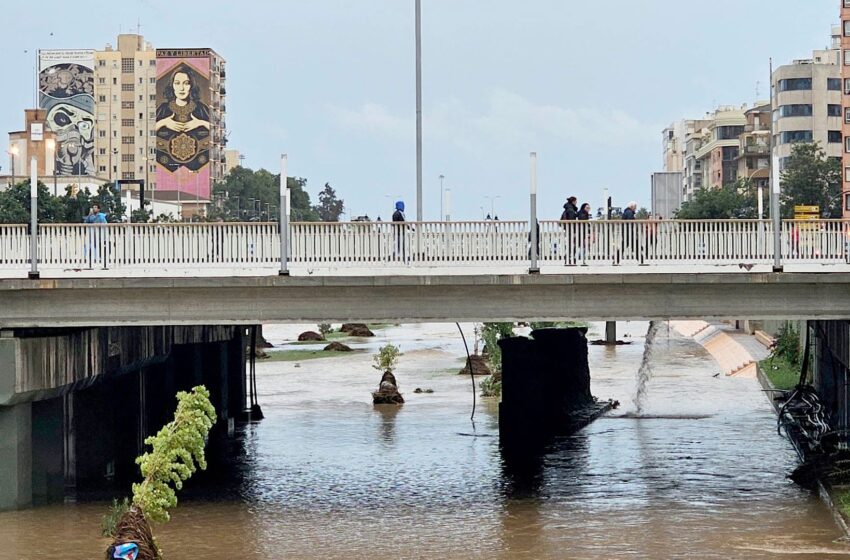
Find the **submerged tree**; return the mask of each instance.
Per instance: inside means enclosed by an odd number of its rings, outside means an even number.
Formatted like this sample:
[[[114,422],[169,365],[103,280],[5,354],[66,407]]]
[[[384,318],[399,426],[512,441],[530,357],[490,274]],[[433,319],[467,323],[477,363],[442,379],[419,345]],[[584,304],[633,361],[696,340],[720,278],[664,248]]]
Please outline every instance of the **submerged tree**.
[[[133,494],[132,503],[115,525],[112,544],[107,552],[107,558],[113,558],[113,554],[124,551],[131,552],[135,545],[135,558],[139,560],[157,560],[162,558],[151,531],[150,522],[167,522],[170,518],[169,509],[177,505],[176,490],[180,490],[183,484],[198,468],[207,469],[204,449],[207,436],[216,419],[216,413],[209,399],[209,391],[203,386],[197,386],[189,393],[180,391],[177,395],[178,404],[173,420],[164,426],[156,435],[148,437],[144,442],[153,448],[136,459],[143,477],[143,481],[132,486]]]

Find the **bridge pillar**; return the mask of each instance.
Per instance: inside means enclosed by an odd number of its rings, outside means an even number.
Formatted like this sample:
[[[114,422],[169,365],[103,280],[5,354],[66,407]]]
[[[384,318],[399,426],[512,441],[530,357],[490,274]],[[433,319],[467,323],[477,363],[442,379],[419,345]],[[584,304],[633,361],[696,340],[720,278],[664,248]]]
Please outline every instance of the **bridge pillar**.
[[[612,345],[617,343],[616,326],[616,321],[606,321],[605,325],[606,331],[606,336],[605,340],[606,344]]]
[[[524,451],[541,447],[554,435],[568,433],[579,429],[595,417],[589,409],[596,409],[590,390],[590,377],[587,355],[586,329],[582,328],[564,329],[541,329],[532,332],[532,339],[517,337],[500,340],[503,364],[503,386],[499,418],[500,442],[504,451]]]
[[[0,510],[26,507],[32,504],[32,408],[31,403],[23,403],[11,406],[0,406]]]

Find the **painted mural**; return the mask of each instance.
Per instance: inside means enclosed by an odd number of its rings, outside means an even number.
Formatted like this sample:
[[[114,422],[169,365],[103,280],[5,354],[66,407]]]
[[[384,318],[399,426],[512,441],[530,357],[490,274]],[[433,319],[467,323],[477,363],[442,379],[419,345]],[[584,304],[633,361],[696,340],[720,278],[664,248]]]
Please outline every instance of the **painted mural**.
[[[47,127],[56,135],[55,166],[57,175],[63,176],[84,175],[95,175],[94,154],[94,50],[44,50],[39,52],[39,107],[46,110]]]
[[[210,193],[210,170],[209,161],[211,140],[210,105],[210,77],[209,58],[173,56],[157,51],[157,94],[156,127],[157,191],[179,191],[188,195],[209,199]],[[179,55],[183,51],[174,51]]]

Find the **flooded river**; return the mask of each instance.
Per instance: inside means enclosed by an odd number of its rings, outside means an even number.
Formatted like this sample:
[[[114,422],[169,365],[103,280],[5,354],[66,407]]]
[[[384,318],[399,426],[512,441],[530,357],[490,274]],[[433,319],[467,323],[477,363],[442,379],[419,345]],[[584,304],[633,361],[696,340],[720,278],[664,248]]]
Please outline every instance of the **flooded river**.
[[[213,455],[218,469],[189,482],[171,523],[155,528],[167,558],[240,559],[533,559],[692,558],[701,559],[850,558],[850,549],[834,541],[841,536],[826,507],[785,479],[797,459],[788,443],[776,435],[772,413],[756,381],[717,376],[717,365],[699,346],[661,326],[657,334],[652,377],[647,386],[641,416],[635,417],[632,401],[647,323],[621,324],[635,340],[631,346],[589,348],[594,395],[619,400],[624,406],[576,435],[559,441],[534,471],[522,477],[503,467],[498,448],[496,404],[479,400],[474,424],[469,420],[472,404],[470,378],[456,375],[462,365],[463,347],[454,325],[417,325],[382,329],[364,347],[371,351],[388,339],[403,348],[396,376],[407,401],[403,408],[375,409],[369,398],[381,375],[372,369],[369,351],[342,358],[258,364],[258,384],[265,420],[239,428],[238,436]],[[101,558],[106,541],[97,534],[105,502],[81,502],[0,514],[0,559]],[[298,335],[298,327],[267,327],[265,336],[278,345]],[[416,387],[434,389],[434,394],[413,394]]]

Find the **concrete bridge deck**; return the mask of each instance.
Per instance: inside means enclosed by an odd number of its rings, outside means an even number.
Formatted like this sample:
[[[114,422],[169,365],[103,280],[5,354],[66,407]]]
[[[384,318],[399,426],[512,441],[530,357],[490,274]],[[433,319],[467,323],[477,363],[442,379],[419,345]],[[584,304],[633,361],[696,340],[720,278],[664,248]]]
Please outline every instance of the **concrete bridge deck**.
[[[235,277],[19,279],[0,280],[0,328],[135,325],[218,325],[293,322],[391,321],[400,322],[533,320],[600,320],[717,318],[844,319],[850,316],[850,272],[720,273],[688,274],[674,273],[626,272],[597,274],[489,274],[454,276],[341,276],[301,277],[261,276]]]

